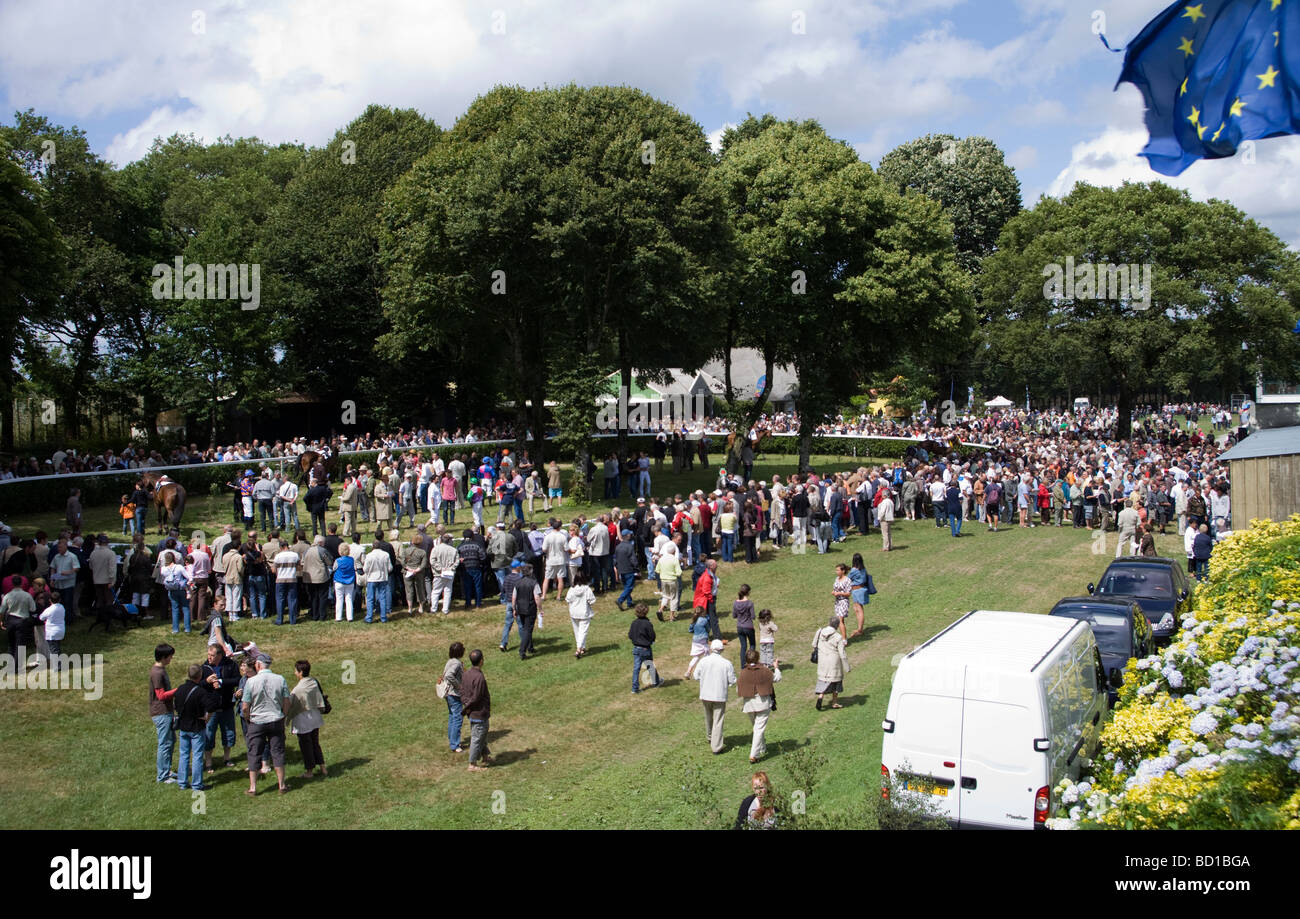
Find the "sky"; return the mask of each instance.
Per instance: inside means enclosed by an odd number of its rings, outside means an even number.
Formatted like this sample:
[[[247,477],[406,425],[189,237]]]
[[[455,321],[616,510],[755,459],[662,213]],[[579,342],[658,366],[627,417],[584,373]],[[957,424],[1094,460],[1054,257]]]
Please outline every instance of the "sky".
[[[28,107],[58,123],[82,128],[97,153],[120,166],[144,155],[155,137],[187,132],[209,141],[227,134],[319,146],[372,103],[416,109],[446,128],[479,96],[499,83],[535,87],[570,83],[633,85],[691,115],[713,141],[748,113],[815,119],[874,166],[893,147],[929,133],[987,136],[1000,146],[1019,178],[1026,207],[1043,195],[1063,196],[1078,180],[1107,185],[1159,179],[1189,190],[1197,200],[1226,199],[1300,249],[1300,136],[1258,141],[1252,155],[1197,163],[1175,179],[1157,176],[1138,155],[1147,140],[1140,94],[1128,83],[1114,90],[1123,57],[1104,48],[1098,32],[1120,49],[1167,4],[1161,0],[488,0],[300,0],[152,2],[148,0],[0,2],[0,85],[5,119]]]

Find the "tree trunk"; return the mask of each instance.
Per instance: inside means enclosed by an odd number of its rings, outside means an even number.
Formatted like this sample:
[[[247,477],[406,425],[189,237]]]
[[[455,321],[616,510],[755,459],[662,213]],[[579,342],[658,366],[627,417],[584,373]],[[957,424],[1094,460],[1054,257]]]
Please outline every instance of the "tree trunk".
[[[1133,399],[1125,378],[1122,374],[1118,376],[1119,390],[1117,402],[1118,412],[1116,437],[1120,440],[1125,440],[1131,438],[1132,428],[1132,415]]]
[[[620,384],[622,388],[618,395],[620,400],[626,398],[630,403],[630,393],[632,382],[632,373],[630,351],[628,343],[626,330],[620,328],[618,336],[618,355],[620,374]],[[625,411],[618,411],[618,420],[617,453],[620,461],[628,455],[628,434]]]

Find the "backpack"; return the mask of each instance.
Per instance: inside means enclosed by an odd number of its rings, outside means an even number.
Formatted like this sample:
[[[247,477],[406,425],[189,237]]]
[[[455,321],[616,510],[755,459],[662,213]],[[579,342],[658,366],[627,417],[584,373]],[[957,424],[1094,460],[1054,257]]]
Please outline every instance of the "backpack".
[[[175,568],[180,566],[173,566],[173,572],[164,577],[164,587],[168,590],[182,590],[186,588],[187,584],[183,569],[177,574]]]

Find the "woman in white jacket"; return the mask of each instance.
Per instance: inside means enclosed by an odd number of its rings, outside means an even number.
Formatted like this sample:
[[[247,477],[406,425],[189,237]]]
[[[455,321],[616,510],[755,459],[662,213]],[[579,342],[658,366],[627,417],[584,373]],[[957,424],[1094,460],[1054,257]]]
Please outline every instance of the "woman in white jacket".
[[[819,630],[814,637],[812,646],[818,654],[817,665],[818,671],[815,691],[817,695],[816,709],[821,711],[824,695],[829,692],[832,696],[830,707],[835,710],[844,707],[838,703],[838,694],[843,691],[843,678],[851,669],[847,659],[846,648],[847,642],[839,631],[840,620],[838,616],[832,616],[828,625]]]
[[[591,620],[594,614],[595,594],[589,585],[586,570],[577,568],[572,585],[567,592],[565,598],[568,605],[576,644],[575,658],[580,658],[587,653],[586,640]]]

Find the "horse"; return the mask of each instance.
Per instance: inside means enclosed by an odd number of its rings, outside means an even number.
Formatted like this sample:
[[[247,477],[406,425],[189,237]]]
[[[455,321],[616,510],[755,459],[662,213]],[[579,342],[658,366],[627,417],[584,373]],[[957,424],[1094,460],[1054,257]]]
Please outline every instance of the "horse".
[[[300,474],[300,485],[305,486],[309,480],[309,476],[314,475],[318,484],[328,482],[334,470],[337,459],[337,454],[332,454],[328,457],[324,457],[318,451],[307,450],[298,457],[298,462]]]
[[[142,477],[142,484],[146,491],[152,495],[156,510],[160,534],[165,533],[169,522],[172,527],[179,528],[185,507],[186,491],[180,483],[155,473],[145,473]]]

